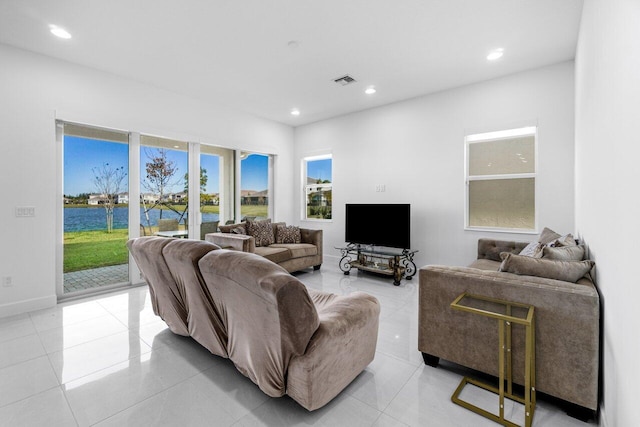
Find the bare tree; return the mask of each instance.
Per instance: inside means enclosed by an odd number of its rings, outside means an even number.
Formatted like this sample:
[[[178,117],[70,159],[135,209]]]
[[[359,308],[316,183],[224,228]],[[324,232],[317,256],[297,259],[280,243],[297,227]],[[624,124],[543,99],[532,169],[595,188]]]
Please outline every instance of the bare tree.
[[[145,189],[158,196],[158,199],[161,204],[165,201],[166,191],[178,183],[172,182],[172,178],[179,169],[175,166],[175,162],[167,158],[167,150],[163,149],[144,149],[148,160],[146,163],[146,178],[142,184]],[[160,218],[162,218],[162,210],[160,210]]]
[[[111,233],[113,229],[113,221],[114,209],[118,195],[123,190],[123,182],[127,174],[125,167],[114,168],[109,165],[109,163],[105,163],[100,167],[91,168],[94,175],[94,184],[98,192],[102,197],[102,203],[106,212],[106,218],[107,232]]]

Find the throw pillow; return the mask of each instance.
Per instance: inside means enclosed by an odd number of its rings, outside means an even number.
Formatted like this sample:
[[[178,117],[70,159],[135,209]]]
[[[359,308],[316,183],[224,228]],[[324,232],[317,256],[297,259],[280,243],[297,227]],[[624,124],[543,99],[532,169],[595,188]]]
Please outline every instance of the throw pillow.
[[[555,240],[551,246],[557,247],[566,246],[572,246],[577,245],[577,241],[573,238],[572,234],[567,234]]]
[[[574,261],[580,261],[584,259],[585,249],[583,245],[575,245],[571,246],[545,247],[544,246],[542,258],[553,260]]]
[[[561,235],[550,229],[546,227],[545,227],[540,234],[538,238],[538,242],[545,244],[549,244],[562,237]]]
[[[245,227],[238,226],[233,228],[229,231],[233,234],[245,235],[247,234],[246,231]]]
[[[545,245],[539,242],[531,242],[524,248],[522,250],[519,255],[532,257],[535,258],[541,258],[543,255],[543,249]]]
[[[247,234],[255,238],[255,247],[268,246],[274,243],[274,239],[273,230],[270,218],[265,220],[253,221],[247,221]]]
[[[502,262],[498,271],[508,272],[513,274],[533,276],[547,278],[575,283],[593,268],[594,262],[589,260],[581,261],[569,261],[553,260],[542,258],[537,259],[530,257],[517,255],[506,252],[501,253]]]
[[[284,225],[278,225],[276,233],[276,243],[283,244],[293,243],[296,244],[301,242],[301,237],[300,228],[292,225],[288,226]]]

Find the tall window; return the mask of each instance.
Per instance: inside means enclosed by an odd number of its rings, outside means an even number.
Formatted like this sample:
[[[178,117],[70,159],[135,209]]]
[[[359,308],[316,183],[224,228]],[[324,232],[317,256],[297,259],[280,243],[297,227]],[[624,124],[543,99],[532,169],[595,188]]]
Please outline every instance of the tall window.
[[[536,204],[535,189],[536,167],[536,127],[526,127],[516,129],[472,135],[468,135],[465,139],[467,164],[466,169],[467,196],[466,229],[486,229],[500,231],[536,231]]]
[[[269,160],[270,156],[261,154],[243,152],[241,157],[240,200],[240,208],[241,220],[250,219],[263,219],[269,217]]]
[[[306,204],[304,219],[321,219],[330,220],[332,216],[332,159],[331,155],[326,155],[322,156],[308,157],[303,159],[303,169],[304,189]]]
[[[188,143],[146,135],[141,135],[140,142],[140,195],[141,235],[153,235],[161,232],[165,233],[174,232],[176,238],[187,234],[188,214]]]
[[[200,148],[200,175],[199,179],[200,197],[200,208],[201,222],[200,226],[201,230],[200,237],[202,241],[207,233],[217,232],[220,219],[221,192],[220,189],[220,170],[221,158],[219,154],[220,148],[203,145]]]

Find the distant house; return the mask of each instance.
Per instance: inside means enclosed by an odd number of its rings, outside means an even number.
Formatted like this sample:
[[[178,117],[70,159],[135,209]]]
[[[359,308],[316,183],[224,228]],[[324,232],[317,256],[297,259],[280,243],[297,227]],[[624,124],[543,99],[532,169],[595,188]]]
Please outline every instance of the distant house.
[[[107,200],[107,198],[105,194],[91,194],[88,199],[87,202],[88,205],[100,205],[104,204]]]
[[[128,193],[121,193],[117,195],[116,194],[115,203],[118,204],[128,204],[129,202],[129,197]]]
[[[332,188],[332,183],[319,183],[320,179],[309,177],[307,177],[307,184],[305,188],[307,196],[307,202],[308,206],[331,206],[330,199]]]
[[[181,203],[185,201],[187,199],[188,195],[185,191],[181,193],[172,193],[168,195],[165,197],[166,201],[167,201],[175,203]]]
[[[154,203],[158,201],[159,199],[160,198],[156,195],[152,193],[142,193],[140,196],[143,202],[146,203]]]
[[[241,205],[268,205],[268,190],[257,191],[253,190],[241,190]]]

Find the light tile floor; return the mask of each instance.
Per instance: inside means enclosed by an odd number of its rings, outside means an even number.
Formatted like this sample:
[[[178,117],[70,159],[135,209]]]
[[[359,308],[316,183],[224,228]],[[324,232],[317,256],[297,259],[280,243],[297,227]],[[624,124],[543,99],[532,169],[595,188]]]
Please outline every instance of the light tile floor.
[[[382,305],[376,360],[327,406],[309,413],[288,397],[270,398],[236,370],[230,361],[214,356],[191,339],[175,335],[153,314],[146,286],[63,303],[53,308],[0,320],[0,426],[263,426],[492,426],[496,424],[452,403],[450,397],[464,373],[461,368],[444,362],[437,368],[425,366],[417,347],[417,280],[405,281],[396,288],[389,279],[355,271],[346,277],[338,268],[327,261],[320,271],[304,271],[295,275],[309,287],[345,295],[358,289],[376,296]],[[585,427],[589,424],[571,418],[550,402],[539,400],[533,426]],[[462,397],[493,411],[497,402],[496,397],[467,386]],[[520,405],[508,404],[505,410],[518,425],[523,421]]]

